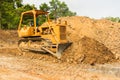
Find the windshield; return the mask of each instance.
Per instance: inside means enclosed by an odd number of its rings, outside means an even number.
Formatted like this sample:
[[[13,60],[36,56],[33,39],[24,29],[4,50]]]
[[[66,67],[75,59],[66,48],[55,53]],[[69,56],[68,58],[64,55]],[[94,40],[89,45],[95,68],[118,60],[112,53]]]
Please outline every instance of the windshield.
[[[24,25],[29,26],[34,26],[34,24],[33,20],[34,22],[33,15],[23,15],[23,17],[22,24],[21,24],[23,28]]]
[[[24,13],[23,17],[22,22],[21,24],[23,28],[24,25],[28,26],[32,26],[33,28],[34,24],[34,19],[33,15],[25,15]],[[37,16],[36,17],[36,26],[40,26],[41,25],[45,22],[46,22],[47,18],[46,17],[48,16],[44,15],[39,15]]]

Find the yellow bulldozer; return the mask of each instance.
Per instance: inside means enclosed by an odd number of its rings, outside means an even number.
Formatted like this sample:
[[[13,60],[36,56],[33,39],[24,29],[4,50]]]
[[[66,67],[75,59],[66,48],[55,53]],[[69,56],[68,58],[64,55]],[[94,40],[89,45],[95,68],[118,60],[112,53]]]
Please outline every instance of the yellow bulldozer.
[[[49,53],[58,58],[59,59],[60,59],[63,52],[67,47],[71,45],[71,42],[68,41],[66,35],[66,29],[67,23],[66,21],[61,23],[60,19],[57,23],[57,21],[51,21],[49,18],[49,13],[45,11],[39,10],[29,10],[31,11],[22,12],[19,25],[18,28],[18,35],[21,39],[19,40],[18,45],[19,49],[23,51],[38,51],[44,53]],[[40,24],[40,21],[44,21],[40,19],[42,19],[43,16],[45,20],[46,21],[42,24]]]

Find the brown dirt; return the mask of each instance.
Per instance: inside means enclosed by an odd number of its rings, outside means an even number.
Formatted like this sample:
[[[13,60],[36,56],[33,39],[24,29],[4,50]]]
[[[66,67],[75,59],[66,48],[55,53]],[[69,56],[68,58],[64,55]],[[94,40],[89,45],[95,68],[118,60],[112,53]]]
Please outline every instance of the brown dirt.
[[[62,58],[62,60],[65,60],[71,63],[71,62],[75,63],[73,62],[78,63],[84,63],[94,65],[96,63],[100,63],[98,64],[104,63],[111,62],[115,60],[115,58],[112,52],[106,47],[105,46],[104,44],[100,43],[97,41],[91,38],[89,38],[85,36],[84,37],[80,39],[77,45],[75,45],[73,44],[69,49],[68,51],[67,49]],[[72,52],[70,51],[74,49],[74,46],[75,46],[78,48],[74,51],[76,52]]]
[[[100,20],[91,19],[87,17],[83,17],[76,16],[72,17],[67,17],[59,18],[63,21],[67,21],[68,23],[67,30],[67,34],[68,40],[69,40],[74,43],[64,52],[62,57],[61,60],[56,59],[56,58],[49,54],[41,54],[38,52],[32,53],[34,52],[27,52],[21,53],[17,47],[18,38],[16,30],[0,30],[0,79],[3,80],[40,80],[38,79],[45,80],[66,80],[64,79],[73,80],[119,80],[120,74],[119,70],[120,71],[119,67],[120,67],[119,63],[120,53],[120,25],[119,23],[115,23],[104,19]],[[116,59],[118,59],[118,62],[115,62]],[[95,65],[91,66],[87,64]],[[103,65],[98,65],[101,64]]]
[[[119,59],[120,57],[120,25],[119,23],[112,22],[108,20],[103,19],[99,20],[91,19],[87,17],[84,17],[75,16],[71,17],[68,17],[58,18],[61,19],[61,22],[67,21],[68,23],[67,30],[68,40],[69,40],[74,43],[73,44],[72,47],[69,48],[70,51],[67,52],[66,50],[65,55],[65,59],[67,58],[68,61],[73,62],[74,62],[74,58],[76,61],[76,59],[82,61],[84,63],[105,63],[110,61],[114,59],[112,58],[116,58]],[[92,57],[96,58],[93,61]],[[106,58],[105,60],[105,56],[107,56]],[[90,59],[91,61],[91,62],[89,61]],[[67,56],[70,55],[72,56]],[[80,58],[82,57],[83,59]],[[108,57],[108,61],[107,59]],[[83,61],[84,60],[86,61]]]
[[[102,63],[113,62],[117,54],[117,58],[119,55],[119,46],[120,40],[119,41],[120,36],[116,34],[120,34],[119,33],[120,24],[116,23],[107,20],[101,19],[103,20],[97,20],[91,19],[87,17],[82,17],[74,16],[72,17],[67,17],[59,18],[63,21],[62,22],[66,21],[68,22],[67,31],[68,40],[72,42],[73,42],[72,46],[67,49],[63,54],[62,58],[61,59],[62,62],[77,63],[82,63],[91,64]],[[19,38],[17,36],[17,31],[12,30],[6,31],[2,31],[1,29],[0,33],[1,33],[0,39],[1,37],[1,46],[5,46],[5,43],[9,43],[9,45],[14,44],[12,43],[17,43],[17,41]],[[54,57],[49,56],[51,57],[50,58],[46,60],[54,60]],[[34,57],[40,57],[41,55],[39,56],[38,54],[37,56],[35,55]],[[29,56],[28,54],[27,56]],[[43,56],[44,58],[44,55]]]
[[[120,70],[118,67],[118,69],[116,68],[117,66],[120,67],[120,65],[112,64],[91,66],[86,64],[87,65],[79,64],[81,65],[75,64],[61,63],[52,62],[48,60],[38,59],[32,59],[28,57],[29,58],[22,56],[16,56],[4,54],[0,53],[0,80],[66,80],[64,79],[71,80],[119,80],[120,74],[120,72],[118,72]],[[114,67],[111,66],[114,65]],[[112,70],[115,69],[117,69],[116,70]],[[10,48],[9,50],[11,50]],[[117,70],[117,72],[115,71]]]
[[[17,30],[0,30],[0,47],[7,47],[8,45],[11,46],[12,45],[13,47],[13,44],[16,48],[17,45],[16,45],[18,41],[18,39],[19,39],[17,34]]]

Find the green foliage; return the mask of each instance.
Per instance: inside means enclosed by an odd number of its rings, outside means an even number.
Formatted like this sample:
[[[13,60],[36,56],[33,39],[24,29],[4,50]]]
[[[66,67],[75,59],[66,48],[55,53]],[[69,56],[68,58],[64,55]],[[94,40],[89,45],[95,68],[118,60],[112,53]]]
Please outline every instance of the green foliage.
[[[23,6],[21,2],[23,1],[21,0],[14,0],[14,5],[18,8]]]
[[[45,15],[42,15],[38,16],[39,21],[38,19],[38,21],[39,25],[43,24],[46,20],[46,16]]]
[[[49,11],[50,13],[50,18],[55,19],[59,17],[70,16],[74,16],[77,14],[74,12],[70,11],[68,7],[65,3],[66,2],[61,2],[58,0],[51,0],[49,3],[50,6],[47,5],[49,4],[44,3],[40,5],[40,10]]]
[[[44,3],[42,3],[39,8],[41,9],[39,10],[48,11],[50,10],[50,6],[49,8],[48,4]]]
[[[5,2],[4,0],[2,3],[0,6],[1,6],[0,13],[1,11],[1,20],[0,18],[1,22],[1,29],[3,25],[4,26],[6,26],[3,28],[10,27],[11,27],[13,22],[14,14],[14,3],[10,0]]]
[[[22,2],[24,0],[0,0],[0,29],[17,29],[19,23],[21,12],[27,11],[30,10],[35,9],[37,8],[33,5],[28,5],[30,4],[23,5]],[[69,16],[73,16],[77,14],[75,13],[70,11],[66,4],[64,3],[66,2],[61,2],[58,0],[51,0],[49,3],[49,5],[45,3],[41,4],[39,8],[41,9],[39,10],[49,11],[50,13],[50,18],[55,19],[56,17]],[[46,16],[38,16],[39,18],[39,24],[42,24],[45,20],[46,22],[46,18],[45,18]],[[25,21],[26,24],[28,21]]]
[[[24,5],[22,5],[22,0],[1,0],[0,3],[1,3],[0,8],[0,29],[17,29],[17,27],[19,23],[20,16],[21,12],[33,9],[33,8],[36,9],[34,5],[28,5],[30,4]]]
[[[118,17],[107,17],[105,18],[114,22],[120,22],[120,18]]]

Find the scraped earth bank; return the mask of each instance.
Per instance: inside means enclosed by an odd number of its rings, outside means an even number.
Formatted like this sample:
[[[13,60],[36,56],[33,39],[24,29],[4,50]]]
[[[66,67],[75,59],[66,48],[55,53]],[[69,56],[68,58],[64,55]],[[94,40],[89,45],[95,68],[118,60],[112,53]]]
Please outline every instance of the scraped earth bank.
[[[17,47],[17,43],[19,39],[17,34],[17,30],[0,30],[0,49],[3,48],[12,47],[10,48],[14,47]]]

